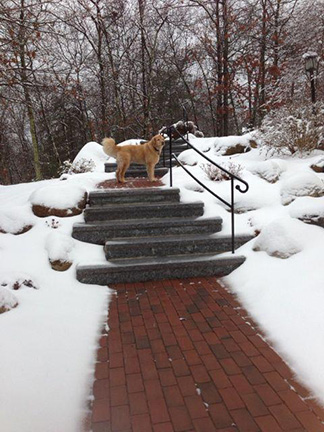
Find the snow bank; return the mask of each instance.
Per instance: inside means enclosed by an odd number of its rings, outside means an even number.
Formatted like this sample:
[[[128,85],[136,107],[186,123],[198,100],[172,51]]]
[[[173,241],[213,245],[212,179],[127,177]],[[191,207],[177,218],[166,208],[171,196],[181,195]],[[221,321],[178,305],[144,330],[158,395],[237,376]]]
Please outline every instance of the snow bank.
[[[107,155],[104,153],[102,145],[92,141],[86,144],[79,152],[73,161],[71,165],[75,165],[85,160],[88,161],[92,161],[94,164],[94,171],[100,172],[104,172],[104,164],[107,160]]]
[[[253,250],[256,251],[263,251],[272,256],[279,258],[287,258],[301,251],[303,247],[300,240],[301,222],[288,218],[284,218],[275,221],[266,226],[255,240]]]
[[[300,171],[293,174],[284,181],[281,188],[282,204],[285,205],[289,204],[297,197],[306,196],[319,197],[324,195],[324,183],[317,175],[310,172],[304,171]]]

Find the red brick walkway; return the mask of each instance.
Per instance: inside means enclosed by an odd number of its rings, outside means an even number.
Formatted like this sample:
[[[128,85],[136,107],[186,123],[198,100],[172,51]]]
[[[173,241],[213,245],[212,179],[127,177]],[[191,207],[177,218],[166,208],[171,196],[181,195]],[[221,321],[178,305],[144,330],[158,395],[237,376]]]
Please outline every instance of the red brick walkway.
[[[147,178],[139,178],[127,177],[125,183],[119,183],[114,179],[107,180],[97,185],[98,189],[106,189],[127,188],[125,189],[134,188],[157,187],[164,186],[164,182],[163,184],[160,180],[154,182],[150,182]]]
[[[184,431],[215,432],[256,432],[302,431],[315,432],[324,431],[324,411],[310,398],[304,399],[308,392],[296,382],[290,369],[262,338],[256,326],[230,293],[219,285],[215,277],[119,285],[114,286],[116,293],[109,307],[109,334],[102,336],[96,365],[92,417],[92,432],[180,432]]]

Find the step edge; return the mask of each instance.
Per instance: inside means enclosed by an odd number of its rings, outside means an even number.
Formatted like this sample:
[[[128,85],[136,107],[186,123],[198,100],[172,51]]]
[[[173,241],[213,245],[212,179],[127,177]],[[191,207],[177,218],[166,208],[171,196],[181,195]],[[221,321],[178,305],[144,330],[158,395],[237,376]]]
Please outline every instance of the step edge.
[[[152,207],[150,208],[159,207],[163,207],[167,208],[172,206],[175,207],[198,207],[196,208],[204,207],[204,201],[199,201],[186,203],[182,202],[167,201],[163,201],[159,202],[137,203],[138,202],[132,203],[105,204],[105,206],[97,205],[84,208],[84,212],[94,211],[101,210],[108,210],[113,209],[115,210],[119,208],[122,210],[128,207],[134,209],[143,207],[145,208]]]
[[[214,243],[220,243],[226,241],[231,242],[232,239],[230,235],[225,234],[213,236],[213,234],[203,234],[199,235],[195,234],[185,234],[181,235],[176,235],[168,238],[156,236],[135,238],[133,241],[131,236],[128,242],[125,237],[120,240],[106,240],[105,245],[109,244],[111,246],[126,246],[135,247],[138,245],[150,243],[160,244],[166,243],[170,244],[174,242],[179,242],[202,241],[210,241]],[[256,237],[254,236],[245,235],[241,235],[234,238],[236,242],[246,241],[247,242]],[[148,238],[151,240],[148,243]]]
[[[149,261],[138,262],[141,260],[139,259],[129,259],[112,261],[108,261],[104,263],[90,264],[85,265],[81,263],[77,265],[76,270],[79,271],[104,271],[109,270],[116,271],[125,271],[128,269],[133,269],[134,266],[148,268],[146,269],[164,266],[179,266],[184,264],[191,265],[202,263],[217,263],[221,265],[240,263],[246,262],[246,257],[242,255],[219,257],[219,255],[212,255],[192,255],[183,260],[184,256],[174,255],[171,259],[168,257],[160,257],[158,260],[154,258]]]
[[[155,227],[159,225],[165,225],[166,218],[156,218],[150,222],[147,221],[147,219],[134,219],[136,220],[128,219],[119,219],[113,221],[115,227],[119,225],[122,229],[125,225],[130,227],[133,223],[133,227],[142,225],[144,226]],[[197,226],[206,224],[211,225],[214,223],[218,225],[223,223],[223,219],[221,217],[209,218],[193,218],[191,219],[187,218],[185,219],[175,217],[177,218],[169,218],[168,221],[175,224],[180,226],[184,221],[186,226],[192,223]],[[82,229],[88,228],[91,229],[100,228],[102,229],[105,225],[110,228],[112,227],[112,221],[100,221],[96,222],[77,222],[73,224],[73,229],[82,227]]]

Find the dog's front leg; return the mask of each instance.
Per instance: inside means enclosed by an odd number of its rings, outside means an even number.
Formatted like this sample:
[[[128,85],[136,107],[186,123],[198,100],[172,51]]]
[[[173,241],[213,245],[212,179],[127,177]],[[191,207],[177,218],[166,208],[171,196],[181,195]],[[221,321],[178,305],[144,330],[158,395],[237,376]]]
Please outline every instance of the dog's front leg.
[[[148,176],[150,181],[153,182],[159,180],[154,176],[154,172],[155,164],[148,164],[147,166],[147,170]]]

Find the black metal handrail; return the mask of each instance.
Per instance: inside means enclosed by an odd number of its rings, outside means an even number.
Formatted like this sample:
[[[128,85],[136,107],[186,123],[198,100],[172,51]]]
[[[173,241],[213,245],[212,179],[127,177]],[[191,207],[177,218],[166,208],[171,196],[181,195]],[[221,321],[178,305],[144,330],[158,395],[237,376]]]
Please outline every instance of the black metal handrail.
[[[235,236],[234,213],[234,180],[241,182],[245,187],[243,190],[241,185],[236,185],[235,189],[242,193],[246,193],[248,191],[249,187],[248,183],[244,180],[227,170],[212,160],[195,147],[177,130],[175,126],[169,126],[171,127],[165,128],[163,132],[167,134],[169,138],[169,144],[170,184],[171,188],[173,184],[172,165],[172,157],[176,160],[177,164],[183,168],[195,181],[216,198],[229,207],[231,212],[231,233],[232,253],[235,254]],[[176,155],[172,151],[172,132],[176,132],[188,146],[213,165],[220,169],[230,177],[231,185],[231,199],[230,203],[223,199],[210,189],[187,169],[179,160]]]

